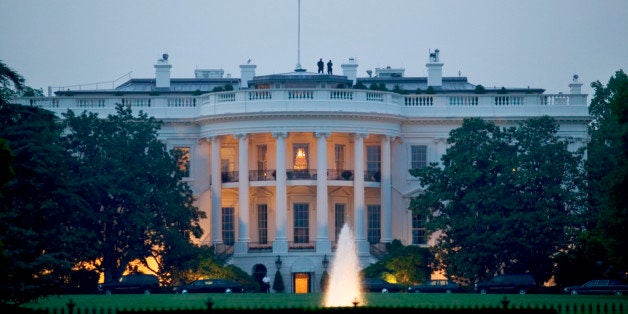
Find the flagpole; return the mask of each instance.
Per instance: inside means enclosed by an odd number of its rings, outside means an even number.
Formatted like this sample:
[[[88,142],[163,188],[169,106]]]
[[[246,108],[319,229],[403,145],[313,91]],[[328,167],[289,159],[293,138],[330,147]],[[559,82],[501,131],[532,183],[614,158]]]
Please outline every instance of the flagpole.
[[[301,4],[301,0],[298,0],[298,38],[297,57],[297,63],[295,71],[299,72],[304,71],[306,70],[302,69],[300,61],[300,18]]]

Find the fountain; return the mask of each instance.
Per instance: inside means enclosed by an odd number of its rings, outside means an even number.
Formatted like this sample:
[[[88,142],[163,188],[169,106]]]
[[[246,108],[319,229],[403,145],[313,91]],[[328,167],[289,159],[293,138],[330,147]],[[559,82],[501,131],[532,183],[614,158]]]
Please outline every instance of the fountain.
[[[359,262],[357,255],[356,246],[352,231],[346,223],[345,223],[340,233],[336,252],[331,264],[331,269],[326,292],[323,301],[323,306],[328,307],[354,307],[357,305],[365,305],[366,301],[362,292]]]

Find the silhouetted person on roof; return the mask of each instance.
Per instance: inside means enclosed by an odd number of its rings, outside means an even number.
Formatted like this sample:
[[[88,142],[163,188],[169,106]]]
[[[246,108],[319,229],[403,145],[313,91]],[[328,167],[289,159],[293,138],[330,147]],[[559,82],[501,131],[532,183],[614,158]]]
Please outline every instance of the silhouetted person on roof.
[[[332,65],[333,65],[331,60],[329,60],[329,62],[327,64],[327,74],[332,75]]]
[[[317,64],[318,66],[318,73],[324,73],[324,63],[321,57],[321,60],[320,58]]]

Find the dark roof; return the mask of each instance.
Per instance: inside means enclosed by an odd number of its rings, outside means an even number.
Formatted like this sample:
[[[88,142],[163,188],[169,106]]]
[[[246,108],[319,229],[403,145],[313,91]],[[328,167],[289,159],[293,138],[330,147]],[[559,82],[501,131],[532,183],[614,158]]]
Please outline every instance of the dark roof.
[[[311,72],[299,71],[289,73],[268,75],[260,76],[256,76],[248,82],[251,85],[272,83],[295,82],[293,83],[301,82],[332,83],[351,85],[352,81],[345,76],[339,75],[320,74]]]

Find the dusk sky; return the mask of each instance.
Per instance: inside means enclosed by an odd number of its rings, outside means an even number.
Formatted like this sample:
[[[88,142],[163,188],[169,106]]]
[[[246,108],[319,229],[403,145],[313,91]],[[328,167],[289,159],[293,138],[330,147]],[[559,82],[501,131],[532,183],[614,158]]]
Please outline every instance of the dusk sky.
[[[340,64],[353,57],[358,61],[358,77],[367,76],[366,71],[381,67],[405,68],[405,76],[425,76],[429,50],[440,49],[444,76],[466,76],[472,84],[481,84],[487,87],[533,87],[546,89],[546,93],[568,93],[572,75],[578,74],[585,93],[591,94],[590,82],[598,80],[604,83],[619,69],[628,70],[628,0],[479,0],[475,1],[453,0],[301,0],[301,65],[309,71],[316,72],[316,61],[320,58],[334,61],[335,74],[342,74]],[[240,77],[239,65],[250,59],[257,65],[257,75],[292,72],[297,62],[297,0],[164,1],[106,0],[0,0],[0,60],[23,76],[29,86],[47,91],[48,86],[56,87],[102,82],[98,87],[111,88],[113,79],[116,86],[130,78],[154,78],[154,63],[164,52],[169,54],[173,78],[193,77],[195,69],[220,68],[233,77]]]

